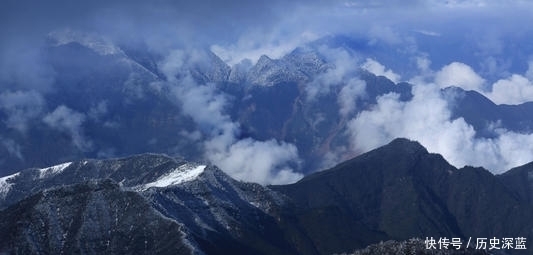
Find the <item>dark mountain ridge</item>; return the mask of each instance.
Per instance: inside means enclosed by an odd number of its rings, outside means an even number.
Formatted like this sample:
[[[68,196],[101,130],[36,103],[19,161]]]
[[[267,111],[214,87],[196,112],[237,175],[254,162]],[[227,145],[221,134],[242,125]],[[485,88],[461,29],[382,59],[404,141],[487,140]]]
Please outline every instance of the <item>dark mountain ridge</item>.
[[[0,212],[0,251],[12,254],[192,254],[190,245],[184,239],[185,235],[179,224],[163,217],[140,195],[135,192],[121,190],[119,185],[110,181],[90,182],[41,191]]]
[[[396,139],[386,146],[371,151],[328,170],[309,175],[295,184],[280,186],[272,186],[272,188],[290,197],[300,210],[296,214],[303,227],[316,234],[315,239],[320,239],[335,236],[335,242],[325,242],[317,248],[324,254],[338,252],[342,249],[346,250],[357,240],[373,239],[374,244],[386,235],[386,239],[403,240],[409,237],[485,237],[524,236],[531,239],[533,227],[530,221],[533,212],[530,203],[521,197],[530,195],[531,182],[517,186],[512,183],[507,175],[494,176],[485,169],[469,167],[458,169],[448,164],[440,155],[428,153],[420,144],[403,139]],[[318,222],[338,222],[323,227]],[[533,168],[526,166],[527,170],[518,169],[529,173],[533,172]],[[328,230],[321,233],[315,230],[320,227]],[[355,226],[359,226],[357,231],[350,230]],[[510,186],[521,187],[510,190]],[[349,236],[356,233],[362,236]],[[342,237],[346,238],[344,243]]]
[[[430,153],[418,143],[404,139],[396,139],[387,145],[340,164],[333,168],[312,174],[293,184],[265,187],[257,184],[235,181],[215,167],[185,161],[161,155],[147,154],[112,160],[86,160],[43,169],[29,169],[0,180],[2,194],[0,220],[3,233],[0,251],[40,251],[45,252],[73,251],[104,251],[113,254],[121,248],[146,249],[161,254],[325,254],[349,252],[386,240],[407,240],[411,238],[439,237],[480,238],[526,237],[529,241],[533,236],[531,195],[533,167],[531,163],[496,176],[484,169],[469,167],[457,169],[449,164],[440,155]],[[509,250],[513,254],[528,254],[527,251]],[[94,236],[99,231],[110,234]],[[136,222],[138,227],[131,228],[132,222]]]

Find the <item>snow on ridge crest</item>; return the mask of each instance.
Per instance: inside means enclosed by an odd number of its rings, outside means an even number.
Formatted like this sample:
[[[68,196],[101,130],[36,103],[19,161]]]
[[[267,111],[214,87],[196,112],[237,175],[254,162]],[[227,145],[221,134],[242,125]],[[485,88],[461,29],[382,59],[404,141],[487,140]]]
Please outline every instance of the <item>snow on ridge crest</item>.
[[[67,162],[65,163],[64,163],[50,167],[47,168],[39,169],[39,177],[40,179],[45,178],[50,176],[55,175],[61,172],[72,164],[72,162]]]
[[[184,164],[173,170],[172,171],[161,176],[156,180],[152,182],[143,185],[141,189],[145,190],[151,187],[165,187],[175,185],[193,180],[203,173],[207,165]]]
[[[16,177],[21,173],[19,172],[8,176],[1,177],[0,180],[0,198],[5,198],[5,197],[10,190],[13,184],[12,182],[8,182],[6,181],[11,180]]]
[[[55,46],[59,46],[67,44],[72,42],[76,42],[84,46],[93,50],[97,53],[101,55],[112,55],[122,53],[122,50],[114,45],[110,41],[103,37],[92,33],[81,32],[68,29],[61,30],[57,30],[49,33],[48,36],[54,39],[56,42]]]

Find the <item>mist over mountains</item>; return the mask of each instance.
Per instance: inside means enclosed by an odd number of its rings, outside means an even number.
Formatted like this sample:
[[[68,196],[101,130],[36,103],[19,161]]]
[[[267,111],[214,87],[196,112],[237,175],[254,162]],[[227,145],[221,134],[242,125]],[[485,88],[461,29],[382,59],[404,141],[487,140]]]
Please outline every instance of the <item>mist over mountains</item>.
[[[263,55],[256,62],[244,61],[231,66],[209,49],[176,49],[163,56],[144,45],[118,45],[102,35],[67,29],[50,32],[44,47],[40,49],[40,58],[54,74],[47,86],[24,89],[13,83],[0,96],[2,119],[2,170],[5,175],[26,167],[42,167],[81,158],[106,158],[148,152],[166,153],[194,160],[204,160],[215,164],[237,179],[270,184],[295,182],[305,174],[332,166],[361,153],[384,144],[397,137],[406,137],[422,142],[430,151],[440,153],[457,167],[466,165],[483,166],[497,173],[533,160],[528,141],[532,140],[531,103],[500,105],[493,103],[485,92],[438,85],[443,74],[464,66],[451,64],[435,74],[435,83],[427,81],[427,77],[414,78],[415,83],[398,82],[400,76],[384,66],[359,49],[359,44],[346,36],[328,36],[301,46],[278,59]],[[467,86],[466,82],[450,80],[448,85]],[[460,78],[461,70],[448,76]]]
[[[234,1],[220,5],[202,1],[112,2],[97,1],[78,5],[63,1],[44,3],[5,1],[2,13],[0,63],[0,146],[0,172],[4,175],[29,167],[43,167],[81,158],[106,158],[146,152],[157,152],[213,162],[235,178],[263,183],[290,183],[308,173],[329,167],[400,137],[406,137],[419,141],[432,152],[442,153],[454,166],[483,166],[497,173],[533,160],[527,141],[531,141],[531,118],[528,114],[533,93],[529,63],[531,32],[521,26],[530,20],[529,3],[491,1],[401,2],[386,0],[374,1],[284,3],[277,1]]]
[[[424,238],[517,237],[532,239],[533,85],[532,30],[523,24],[532,24],[532,4],[524,1],[393,1],[239,1],[95,1],[80,3],[58,0],[44,2],[7,0],[0,3],[0,200],[0,252],[14,253],[279,254],[373,254],[391,250],[413,252],[421,247]],[[464,254],[492,253],[463,247]],[[529,254],[512,250],[509,254]]]

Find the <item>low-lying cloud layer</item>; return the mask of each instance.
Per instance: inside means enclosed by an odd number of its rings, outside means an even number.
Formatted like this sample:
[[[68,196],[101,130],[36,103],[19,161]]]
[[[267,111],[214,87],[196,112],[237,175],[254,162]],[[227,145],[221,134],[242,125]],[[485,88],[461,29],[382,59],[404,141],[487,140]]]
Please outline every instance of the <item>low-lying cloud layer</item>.
[[[431,71],[427,66],[421,68],[422,74],[409,80],[412,83],[433,83],[442,88],[453,86],[459,87],[465,90],[472,90],[480,93],[487,97],[496,104],[504,104],[515,105],[533,101],[533,85],[531,73],[532,73],[531,63],[530,61],[528,70],[523,75],[514,73],[509,75],[505,78],[499,79],[492,84],[482,77],[470,66],[464,63],[458,62],[453,62],[444,66],[438,71]],[[373,72],[377,75],[380,72]]]
[[[404,137],[418,141],[431,152],[442,154],[450,163],[458,167],[468,165],[485,167],[495,173],[501,173],[514,167],[533,161],[533,152],[529,146],[533,140],[533,134],[523,134],[509,131],[502,128],[492,127],[493,131],[497,134],[495,138],[484,138],[476,136],[476,130],[462,118],[452,119],[448,97],[440,91],[443,83],[436,84],[439,76],[444,72],[450,72],[449,75],[459,77],[449,84],[462,87],[465,89],[470,88],[474,85],[481,86],[483,80],[468,67],[464,64],[452,63],[438,72],[434,83],[419,83],[412,86],[413,99],[406,102],[399,100],[400,96],[394,92],[379,97],[375,106],[360,113],[348,123],[348,131],[352,139],[352,150],[363,152],[385,144],[397,137]]]

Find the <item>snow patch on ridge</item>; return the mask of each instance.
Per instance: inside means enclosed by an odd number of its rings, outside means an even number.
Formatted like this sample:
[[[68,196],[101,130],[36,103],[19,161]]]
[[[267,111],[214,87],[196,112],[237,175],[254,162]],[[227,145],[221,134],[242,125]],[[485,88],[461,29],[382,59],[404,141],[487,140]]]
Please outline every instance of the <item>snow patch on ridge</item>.
[[[20,174],[21,173],[16,173],[11,175],[3,177],[0,178],[0,196],[1,198],[5,198],[5,197],[9,191],[10,191],[11,187],[14,183],[7,181],[11,181],[14,178]]]
[[[41,179],[61,173],[61,172],[72,164],[72,162],[67,162],[65,163],[64,163],[50,167],[41,169],[39,169],[39,178]]]
[[[160,177],[153,182],[148,183],[143,185],[141,189],[145,190],[151,187],[165,187],[178,184],[189,181],[193,180],[199,176],[199,175],[205,171],[206,165],[197,165],[185,164]]]
[[[47,35],[51,38],[55,40],[55,46],[59,46],[74,42],[76,42],[90,49],[103,56],[108,55],[123,54],[121,49],[113,45],[110,41],[103,37],[96,34],[94,34],[76,31],[69,29],[64,29],[51,32]]]

